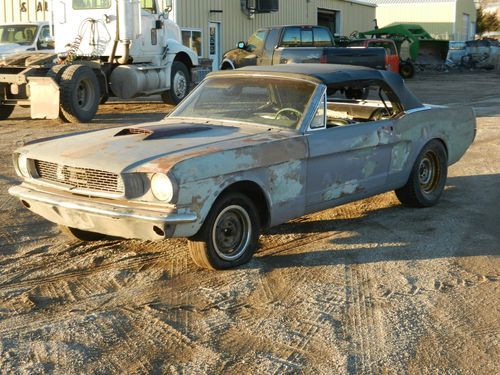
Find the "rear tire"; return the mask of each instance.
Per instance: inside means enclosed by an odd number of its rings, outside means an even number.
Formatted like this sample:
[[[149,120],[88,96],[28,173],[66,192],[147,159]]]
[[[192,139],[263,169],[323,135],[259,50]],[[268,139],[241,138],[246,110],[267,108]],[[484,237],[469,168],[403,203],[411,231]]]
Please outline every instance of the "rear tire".
[[[232,268],[247,263],[252,257],[258,245],[258,240],[260,233],[260,225],[258,212],[252,201],[245,195],[238,193],[230,193],[221,197],[215,202],[198,234],[187,241],[191,257],[199,267],[218,270]]]
[[[191,82],[188,69],[184,63],[178,61],[174,61],[172,65],[171,73],[170,90],[163,92],[161,95],[163,101],[168,104],[177,105],[180,101],[186,97],[189,92],[190,88]]]
[[[14,111],[15,107],[14,105],[8,105],[0,104],[0,120],[4,120],[9,118],[9,117],[12,113]]]
[[[96,241],[103,240],[111,238],[103,234],[94,232],[86,231],[75,228],[64,226],[59,226],[61,233],[62,233],[71,239],[86,242]]]
[[[396,195],[402,204],[411,207],[429,207],[435,205],[439,200],[445,187],[447,176],[447,155],[445,147],[440,141],[432,140],[423,147],[414,164],[408,181],[402,188],[395,190]]]
[[[76,64],[67,67],[64,71],[61,77],[60,84],[61,110],[62,118],[67,121],[73,123],[83,123],[91,121],[94,117],[97,111],[100,99],[100,89],[98,80],[92,69],[84,65]]]

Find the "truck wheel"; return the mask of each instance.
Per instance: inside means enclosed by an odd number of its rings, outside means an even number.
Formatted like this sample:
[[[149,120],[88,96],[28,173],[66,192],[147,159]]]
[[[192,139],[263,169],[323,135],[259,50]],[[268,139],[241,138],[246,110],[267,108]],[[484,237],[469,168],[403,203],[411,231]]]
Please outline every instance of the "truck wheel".
[[[401,188],[395,191],[397,197],[402,204],[411,207],[429,207],[435,205],[438,201],[445,187],[447,176],[447,154],[444,146],[439,140],[433,140],[426,144],[418,156],[414,164],[409,178],[406,184]]]
[[[415,67],[413,63],[409,61],[401,61],[400,64],[399,72],[402,77],[406,79],[412,78],[414,76],[415,72]]]
[[[69,238],[75,240],[87,242],[96,241],[107,239],[111,238],[104,234],[88,231],[82,230],[75,228],[60,225],[59,228],[61,232]]]
[[[14,105],[8,105],[0,104],[0,120],[4,120],[8,118],[12,113],[15,107]]]
[[[257,247],[260,230],[259,216],[256,207],[248,197],[239,193],[230,193],[218,199],[209,213],[202,227],[196,236],[189,239],[188,245],[192,259],[199,267],[210,269],[229,269],[247,263],[252,257],[254,252]]]
[[[162,98],[165,103],[170,104],[177,105],[189,92],[191,82],[188,69],[184,63],[178,61],[174,61],[172,67],[171,71],[171,75],[170,90],[166,91],[161,94]]]
[[[76,64],[67,67],[62,74],[60,82],[61,117],[71,123],[88,122],[92,120],[96,114],[100,99],[100,90],[97,78],[92,69],[84,65]]]

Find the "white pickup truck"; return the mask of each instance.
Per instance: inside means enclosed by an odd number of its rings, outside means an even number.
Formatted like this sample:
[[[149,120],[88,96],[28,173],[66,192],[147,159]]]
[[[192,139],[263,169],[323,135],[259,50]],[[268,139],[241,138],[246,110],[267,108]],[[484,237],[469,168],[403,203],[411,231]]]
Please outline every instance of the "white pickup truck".
[[[20,52],[31,51],[39,51],[54,52],[54,40],[50,32],[50,27],[48,22],[31,22],[29,23],[12,23],[0,25],[0,60],[7,56]]]

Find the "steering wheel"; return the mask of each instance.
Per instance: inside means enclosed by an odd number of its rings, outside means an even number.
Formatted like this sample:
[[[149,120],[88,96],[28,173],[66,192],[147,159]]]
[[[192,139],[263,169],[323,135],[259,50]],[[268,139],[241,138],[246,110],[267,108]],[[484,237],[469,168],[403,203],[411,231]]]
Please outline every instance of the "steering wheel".
[[[370,121],[379,121],[390,117],[391,115],[387,109],[385,108],[378,108],[372,112],[369,118]]]
[[[277,112],[274,119],[276,120],[284,114],[288,112],[288,113],[293,115],[296,117],[295,119],[290,117],[291,116],[284,115],[286,117],[291,120],[298,120],[302,116],[302,112],[296,109],[287,107],[285,108],[283,108]]]

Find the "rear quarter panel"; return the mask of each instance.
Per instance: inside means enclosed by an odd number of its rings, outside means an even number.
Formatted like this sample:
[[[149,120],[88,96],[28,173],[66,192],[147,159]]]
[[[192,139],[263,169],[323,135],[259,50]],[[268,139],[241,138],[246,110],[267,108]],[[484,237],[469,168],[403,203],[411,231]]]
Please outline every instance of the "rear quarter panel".
[[[424,146],[433,139],[442,140],[447,150],[449,166],[460,160],[474,140],[476,129],[476,122],[474,110],[470,107],[463,106],[457,107],[427,106],[421,109],[410,111],[395,121],[394,130],[396,141],[392,151],[389,175],[389,184],[394,187],[399,187],[405,184],[417,157]]]

